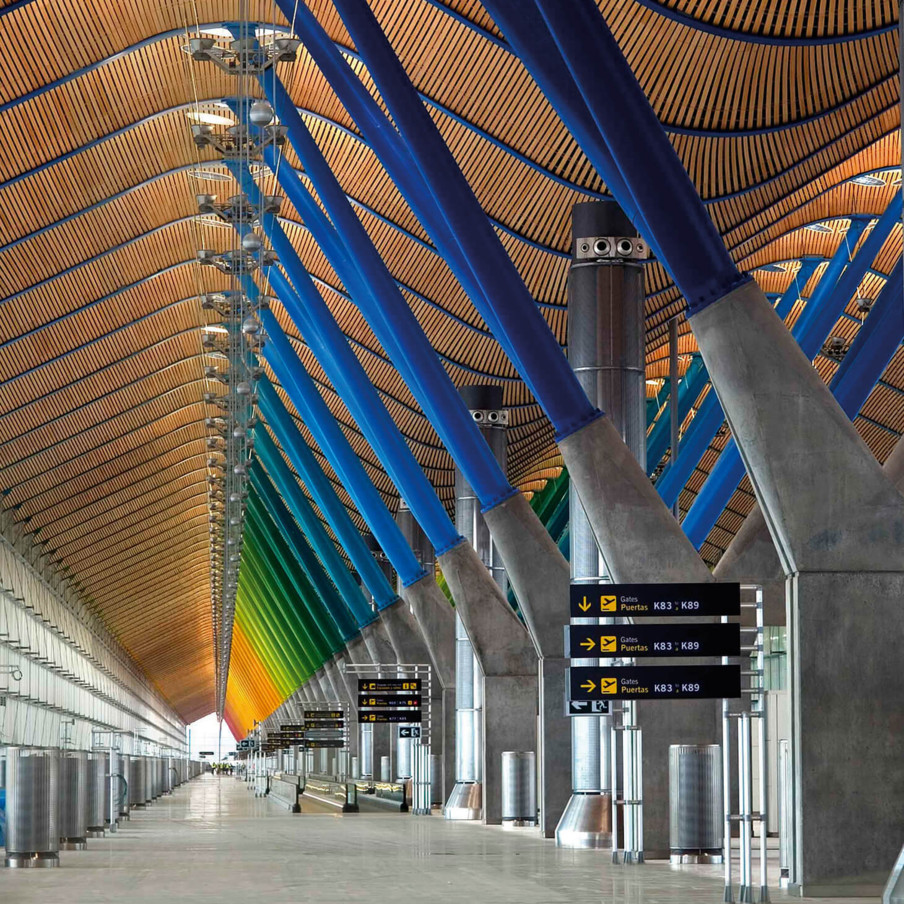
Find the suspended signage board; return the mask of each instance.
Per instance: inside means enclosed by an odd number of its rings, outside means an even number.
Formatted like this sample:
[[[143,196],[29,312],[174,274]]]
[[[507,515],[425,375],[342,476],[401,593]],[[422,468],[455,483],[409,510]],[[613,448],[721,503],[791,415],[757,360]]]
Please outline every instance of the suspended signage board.
[[[306,749],[341,749],[346,746],[346,742],[341,739],[307,740],[307,738],[304,745]]]
[[[303,716],[305,723],[316,720],[341,720],[345,718],[345,713],[341,710],[305,710]]]
[[[358,679],[358,695],[369,693],[397,693],[401,692],[412,693],[419,693],[421,689],[421,679],[372,679]]]
[[[572,584],[570,588],[570,614],[572,618],[603,618],[623,616],[638,617],[685,617],[738,616],[740,612],[740,584],[714,583],[694,584],[616,584],[600,585]]]
[[[308,731],[322,729],[342,729],[345,725],[345,719],[337,719],[333,720],[306,720],[303,730]]]
[[[421,708],[421,696],[417,696],[382,694],[359,694],[358,701],[358,706],[368,708],[368,707],[397,708],[401,707],[410,708]]]
[[[741,667],[737,665],[688,665],[684,666],[598,667],[573,667],[568,670],[569,697],[571,701],[661,699],[703,699],[736,698],[741,696]]]
[[[405,739],[403,738],[419,739],[421,736],[421,728],[417,726],[404,726],[399,728],[399,737]]]
[[[378,724],[418,723],[422,722],[422,713],[420,710],[408,711],[388,711],[384,710],[377,712],[361,712],[358,719],[359,723]],[[402,735],[406,737],[420,737],[419,733],[418,735]]]
[[[566,628],[566,658],[627,658],[713,656],[740,656],[740,624],[691,624],[673,623],[646,625],[571,625]]]

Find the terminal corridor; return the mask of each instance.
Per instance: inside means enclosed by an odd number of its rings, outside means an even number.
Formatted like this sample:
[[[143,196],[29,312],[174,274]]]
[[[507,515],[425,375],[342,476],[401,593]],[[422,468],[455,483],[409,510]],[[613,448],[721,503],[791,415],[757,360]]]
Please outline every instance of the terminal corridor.
[[[902,198],[902,0],[0,0],[0,904],[430,902],[457,904],[766,904],[801,899],[904,904],[904,210]]]

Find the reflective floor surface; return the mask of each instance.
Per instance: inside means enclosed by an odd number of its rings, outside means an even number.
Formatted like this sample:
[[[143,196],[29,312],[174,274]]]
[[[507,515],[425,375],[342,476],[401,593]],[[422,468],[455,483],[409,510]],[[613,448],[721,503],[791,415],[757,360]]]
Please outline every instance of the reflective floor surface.
[[[562,850],[528,830],[509,831],[470,824],[450,823],[437,816],[416,818],[399,814],[336,815],[310,812],[293,816],[267,799],[255,798],[245,784],[230,777],[203,776],[134,815],[115,835],[90,841],[86,852],[62,852],[59,870],[0,870],[0,901],[4,904],[169,904],[173,902],[279,904],[367,902],[371,904],[408,904],[412,902],[463,904],[559,904],[667,904],[721,904],[723,895],[720,867],[672,867],[661,862],[632,867],[612,866],[606,853]],[[794,901],[776,890],[772,894],[773,902]]]

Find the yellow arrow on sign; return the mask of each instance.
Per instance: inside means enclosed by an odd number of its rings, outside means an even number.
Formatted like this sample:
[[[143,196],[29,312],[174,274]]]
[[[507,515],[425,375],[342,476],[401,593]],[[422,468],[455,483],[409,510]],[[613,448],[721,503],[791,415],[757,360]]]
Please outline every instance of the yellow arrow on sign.
[[[589,638],[581,642],[580,645],[589,651],[593,650],[595,647],[594,641]]]
[[[585,596],[582,603],[578,604],[580,609],[585,612],[590,609],[592,604],[588,602],[586,596]]]
[[[595,691],[596,685],[594,681],[588,679],[585,683],[581,685],[581,688],[589,692]]]

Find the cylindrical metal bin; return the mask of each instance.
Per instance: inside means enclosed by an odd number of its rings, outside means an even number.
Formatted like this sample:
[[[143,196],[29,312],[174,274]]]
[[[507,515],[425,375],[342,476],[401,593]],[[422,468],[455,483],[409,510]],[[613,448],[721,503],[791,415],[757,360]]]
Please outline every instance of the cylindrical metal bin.
[[[105,826],[109,811],[109,784],[107,777],[108,753],[88,753],[87,772],[87,837],[103,837],[105,833]]]
[[[396,732],[396,775],[398,780],[402,781],[411,778],[413,773],[412,764],[412,738],[401,737],[401,732],[397,727]]]
[[[443,775],[442,771],[443,765],[442,756],[438,754],[430,754],[430,760],[431,792],[431,806],[437,806],[442,807],[444,802],[443,797]]]
[[[59,825],[61,850],[83,850],[87,848],[88,817],[88,754],[84,751],[66,751],[61,752],[59,767]]]
[[[501,755],[501,800],[502,820],[504,825],[517,826],[535,825],[537,818],[536,783],[536,756],[534,751],[504,751]]]
[[[132,754],[129,761],[129,776],[128,780],[129,792],[129,808],[144,808],[146,799],[145,795],[147,770],[147,761],[145,757]]]
[[[721,746],[714,745],[670,745],[669,753],[670,842],[671,861],[675,863],[722,862],[723,813]]]
[[[55,749],[27,747],[8,747],[6,751],[6,851],[5,866],[13,868],[30,867],[52,867],[58,865],[59,838],[59,752]]]

